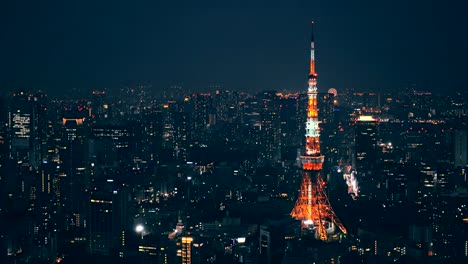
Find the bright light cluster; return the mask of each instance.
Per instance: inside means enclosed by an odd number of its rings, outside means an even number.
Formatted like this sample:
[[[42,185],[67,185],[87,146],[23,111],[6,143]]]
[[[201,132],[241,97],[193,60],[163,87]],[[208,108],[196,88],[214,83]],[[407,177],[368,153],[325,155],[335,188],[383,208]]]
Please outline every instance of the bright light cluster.
[[[348,187],[348,194],[350,194],[351,195],[353,199],[357,199],[359,191],[359,189],[358,182],[356,177],[356,173],[352,168],[351,166],[347,166],[344,171],[343,176],[344,179]]]

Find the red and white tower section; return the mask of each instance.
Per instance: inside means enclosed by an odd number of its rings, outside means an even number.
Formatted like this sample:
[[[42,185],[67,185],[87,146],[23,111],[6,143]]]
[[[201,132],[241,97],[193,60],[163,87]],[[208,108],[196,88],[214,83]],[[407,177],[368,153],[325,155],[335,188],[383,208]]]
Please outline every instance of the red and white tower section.
[[[315,62],[314,41],[313,32],[312,34],[311,47],[310,70],[309,74],[307,95],[308,97],[306,131],[305,138],[306,136],[305,155],[301,156],[302,165],[304,170],[321,170],[324,158],[320,153],[320,136],[318,116],[317,97],[317,74],[315,71]]]
[[[297,220],[301,220],[302,228],[305,231],[314,231],[316,238],[325,241],[329,241],[337,239],[340,231],[346,235],[347,231],[336,216],[331,206],[325,190],[325,183],[321,175],[322,167],[324,161],[324,157],[321,153],[320,148],[320,133],[318,117],[317,96],[317,74],[315,70],[315,48],[313,31],[312,29],[310,68],[307,94],[308,98],[306,127],[305,138],[305,150],[301,157],[302,169],[302,180],[298,197],[295,206],[290,215]]]

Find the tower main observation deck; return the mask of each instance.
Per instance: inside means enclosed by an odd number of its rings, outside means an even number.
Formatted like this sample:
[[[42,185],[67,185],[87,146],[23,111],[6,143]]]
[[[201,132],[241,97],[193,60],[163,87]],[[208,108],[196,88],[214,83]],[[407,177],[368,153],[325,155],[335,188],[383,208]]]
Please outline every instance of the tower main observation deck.
[[[317,74],[315,70],[314,34],[312,29],[310,68],[307,93],[308,99],[305,140],[306,138],[304,154],[301,156],[302,170],[302,179],[298,197],[295,205],[290,214],[293,219],[301,220],[301,226],[303,231],[308,231],[315,232],[315,237],[323,241],[332,241],[338,238],[339,232],[346,234],[346,230],[335,214],[331,206],[327,195],[324,188],[326,184],[321,175],[324,158],[320,151],[320,134],[318,117],[317,96]]]

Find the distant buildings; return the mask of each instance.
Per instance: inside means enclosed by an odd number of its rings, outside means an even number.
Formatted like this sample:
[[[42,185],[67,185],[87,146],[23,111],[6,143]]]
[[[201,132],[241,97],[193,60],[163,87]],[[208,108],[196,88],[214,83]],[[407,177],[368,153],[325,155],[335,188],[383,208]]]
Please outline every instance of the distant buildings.
[[[452,262],[466,259],[465,219],[468,214],[466,192],[468,181],[467,157],[466,106],[463,94],[452,97],[405,89],[391,94],[343,90],[341,94],[317,93],[317,103],[321,150],[325,157],[323,165],[324,188],[334,209],[351,235],[341,238],[339,250],[333,246],[301,242],[304,252],[291,249],[294,235],[292,223],[286,223],[279,229],[268,225],[283,218],[292,207],[300,181],[298,177],[298,157],[303,149],[308,98],[304,93],[269,91],[250,93],[223,90],[219,87],[209,93],[192,93],[180,87],[163,97],[153,97],[142,87],[122,89],[121,94],[109,91],[92,93],[81,98],[54,99],[41,92],[19,92],[0,99],[0,216],[5,225],[0,227],[0,262],[15,260],[20,262],[28,258],[52,262],[58,258],[122,260],[138,263],[183,263],[229,262],[244,263],[284,261],[299,262],[313,258],[331,261],[360,260],[396,261],[406,258]],[[172,239],[167,236],[174,232],[179,212],[184,216],[184,232]],[[135,224],[144,223],[145,232],[135,233]],[[357,181],[347,184],[352,174]],[[237,216],[227,218],[227,211]]]

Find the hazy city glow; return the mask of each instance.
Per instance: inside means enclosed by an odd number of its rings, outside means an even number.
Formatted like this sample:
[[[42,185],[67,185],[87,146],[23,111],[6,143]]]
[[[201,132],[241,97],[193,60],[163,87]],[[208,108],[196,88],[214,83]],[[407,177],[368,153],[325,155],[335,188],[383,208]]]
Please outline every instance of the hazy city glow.
[[[260,263],[468,263],[468,94],[462,77],[467,55],[464,23],[468,18],[464,4],[426,1],[334,1],[270,2],[266,3],[166,1],[101,1],[91,3],[6,1],[2,6],[2,73],[0,77],[0,264],[98,263],[173,264]]]

